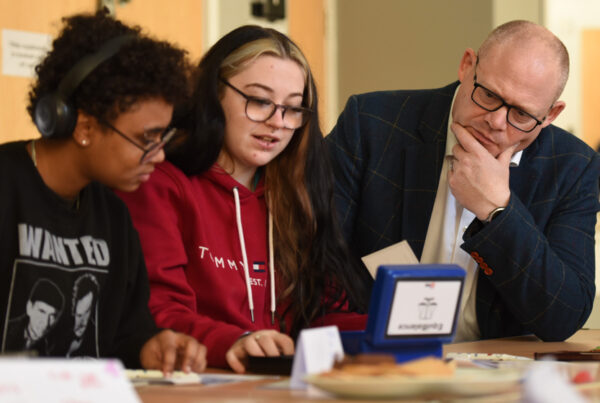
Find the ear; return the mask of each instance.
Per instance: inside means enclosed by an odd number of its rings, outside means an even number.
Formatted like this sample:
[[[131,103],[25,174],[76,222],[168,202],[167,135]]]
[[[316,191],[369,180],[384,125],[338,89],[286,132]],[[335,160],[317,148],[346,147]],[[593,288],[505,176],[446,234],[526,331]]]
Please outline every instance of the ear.
[[[566,107],[566,103],[563,101],[558,100],[560,101],[556,101],[548,113],[546,117],[546,118],[542,124],[542,128],[546,127],[552,123],[564,109]]]
[[[74,130],[72,136],[75,142],[80,146],[84,147],[88,146],[91,142],[93,136],[93,132],[92,128],[95,123],[95,119],[91,116],[83,112],[78,111],[78,116],[76,125]]]
[[[459,65],[458,74],[459,81],[462,83],[465,79],[471,79],[473,74],[474,69],[476,64],[477,58],[476,52],[472,48],[467,48],[464,53],[462,57]]]

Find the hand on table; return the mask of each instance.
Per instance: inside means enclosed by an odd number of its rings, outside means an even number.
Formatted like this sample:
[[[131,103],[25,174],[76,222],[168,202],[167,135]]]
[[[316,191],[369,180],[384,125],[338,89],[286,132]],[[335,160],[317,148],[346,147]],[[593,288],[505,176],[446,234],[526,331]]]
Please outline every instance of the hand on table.
[[[453,123],[451,128],[456,136],[458,143],[452,148],[453,156],[451,163],[451,168],[448,172],[448,182],[453,195],[461,205],[476,215],[480,220],[484,220],[494,208],[507,206],[510,197],[509,178],[509,167],[512,156],[518,146],[518,143],[506,149],[496,158],[491,154],[461,125]]]
[[[244,362],[247,356],[269,356],[290,355],[294,354],[294,342],[288,335],[272,330],[260,330],[249,334],[237,340],[226,353],[226,359],[228,364],[235,372],[240,373],[246,372]]]
[[[163,330],[147,341],[142,348],[140,354],[140,360],[141,364],[144,369],[157,369],[162,370],[166,377],[175,370],[181,370],[187,373],[191,371],[198,372],[202,372],[206,367],[206,347],[190,336],[170,330]]]

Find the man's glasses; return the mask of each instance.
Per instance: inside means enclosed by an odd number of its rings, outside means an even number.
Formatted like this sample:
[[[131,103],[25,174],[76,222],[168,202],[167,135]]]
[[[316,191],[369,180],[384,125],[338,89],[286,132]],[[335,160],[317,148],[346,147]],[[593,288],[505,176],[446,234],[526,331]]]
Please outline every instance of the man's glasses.
[[[297,129],[303,126],[311,115],[313,111],[308,108],[276,104],[269,99],[251,96],[246,94],[228,82],[227,80],[220,78],[223,83],[231,88],[246,99],[245,113],[249,120],[256,122],[264,122],[271,118],[279,108],[282,110],[282,119],[284,128],[289,129]]]
[[[165,129],[148,131],[143,133],[144,145],[140,144],[116,128],[107,121],[103,119],[98,119],[99,122],[116,133],[139,149],[144,151],[140,160],[140,164],[145,163],[164,147],[167,142],[170,141],[176,132],[176,128]]]
[[[474,82],[474,87],[471,98],[474,103],[485,110],[490,112],[494,112],[504,106],[507,106],[507,112],[506,119],[509,124],[519,130],[527,133],[532,131],[546,119],[546,115],[540,120],[519,108],[505,102],[503,98],[483,86],[477,82],[477,76],[476,69],[473,80]]]

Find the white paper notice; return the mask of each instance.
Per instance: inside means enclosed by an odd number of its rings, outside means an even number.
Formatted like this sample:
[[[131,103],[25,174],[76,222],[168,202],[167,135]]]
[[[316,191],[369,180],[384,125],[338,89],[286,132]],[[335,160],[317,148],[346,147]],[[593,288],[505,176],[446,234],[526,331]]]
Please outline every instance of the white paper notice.
[[[308,385],[302,380],[306,375],[328,371],[332,369],[335,361],[343,359],[344,354],[339,331],[336,325],[302,330],[298,338],[290,382],[291,389],[304,389]]]
[[[118,360],[32,359],[2,358],[0,362],[0,402],[20,403],[29,402],[62,403],[66,402],[89,403],[119,402],[128,403],[139,403],[140,401],[133,387],[126,377],[122,364]]]
[[[386,332],[386,336],[402,336],[413,335],[417,336],[451,334],[461,287],[461,281],[424,280],[426,281],[413,280],[409,281],[398,281],[395,288],[388,325]]]
[[[371,274],[373,278],[375,278],[378,267],[382,265],[408,265],[419,264],[419,262],[407,241],[405,240],[387,247],[362,257],[363,262]]]
[[[30,78],[35,77],[34,67],[38,64],[51,48],[51,43],[52,39],[51,35],[17,30],[2,29],[2,74],[6,75],[26,77]]]

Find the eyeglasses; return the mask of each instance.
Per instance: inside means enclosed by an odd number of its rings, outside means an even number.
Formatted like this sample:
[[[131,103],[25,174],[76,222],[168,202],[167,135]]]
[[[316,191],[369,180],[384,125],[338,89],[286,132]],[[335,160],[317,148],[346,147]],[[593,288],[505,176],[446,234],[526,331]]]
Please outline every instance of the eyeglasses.
[[[528,133],[532,131],[545,120],[547,115],[540,120],[530,114],[515,106],[508,104],[501,97],[477,82],[477,74],[475,69],[474,80],[474,88],[471,95],[471,98],[474,103],[486,111],[493,112],[505,106],[507,107],[507,111],[506,120],[510,125],[523,132]],[[476,69],[479,60],[477,59]]]
[[[151,130],[143,133],[144,145],[138,144],[138,142],[134,140],[116,128],[107,121],[103,119],[97,119],[100,123],[110,129],[135,146],[139,149],[143,151],[140,161],[140,165],[146,162],[164,147],[167,142],[170,141],[176,132],[176,128],[158,129]]]
[[[269,99],[251,96],[246,94],[228,82],[227,80],[220,78],[223,83],[235,91],[246,99],[245,113],[249,120],[256,122],[264,122],[271,118],[279,108],[282,110],[282,119],[284,128],[289,129],[297,129],[303,126],[308,120],[313,111],[308,108],[276,104]]]

